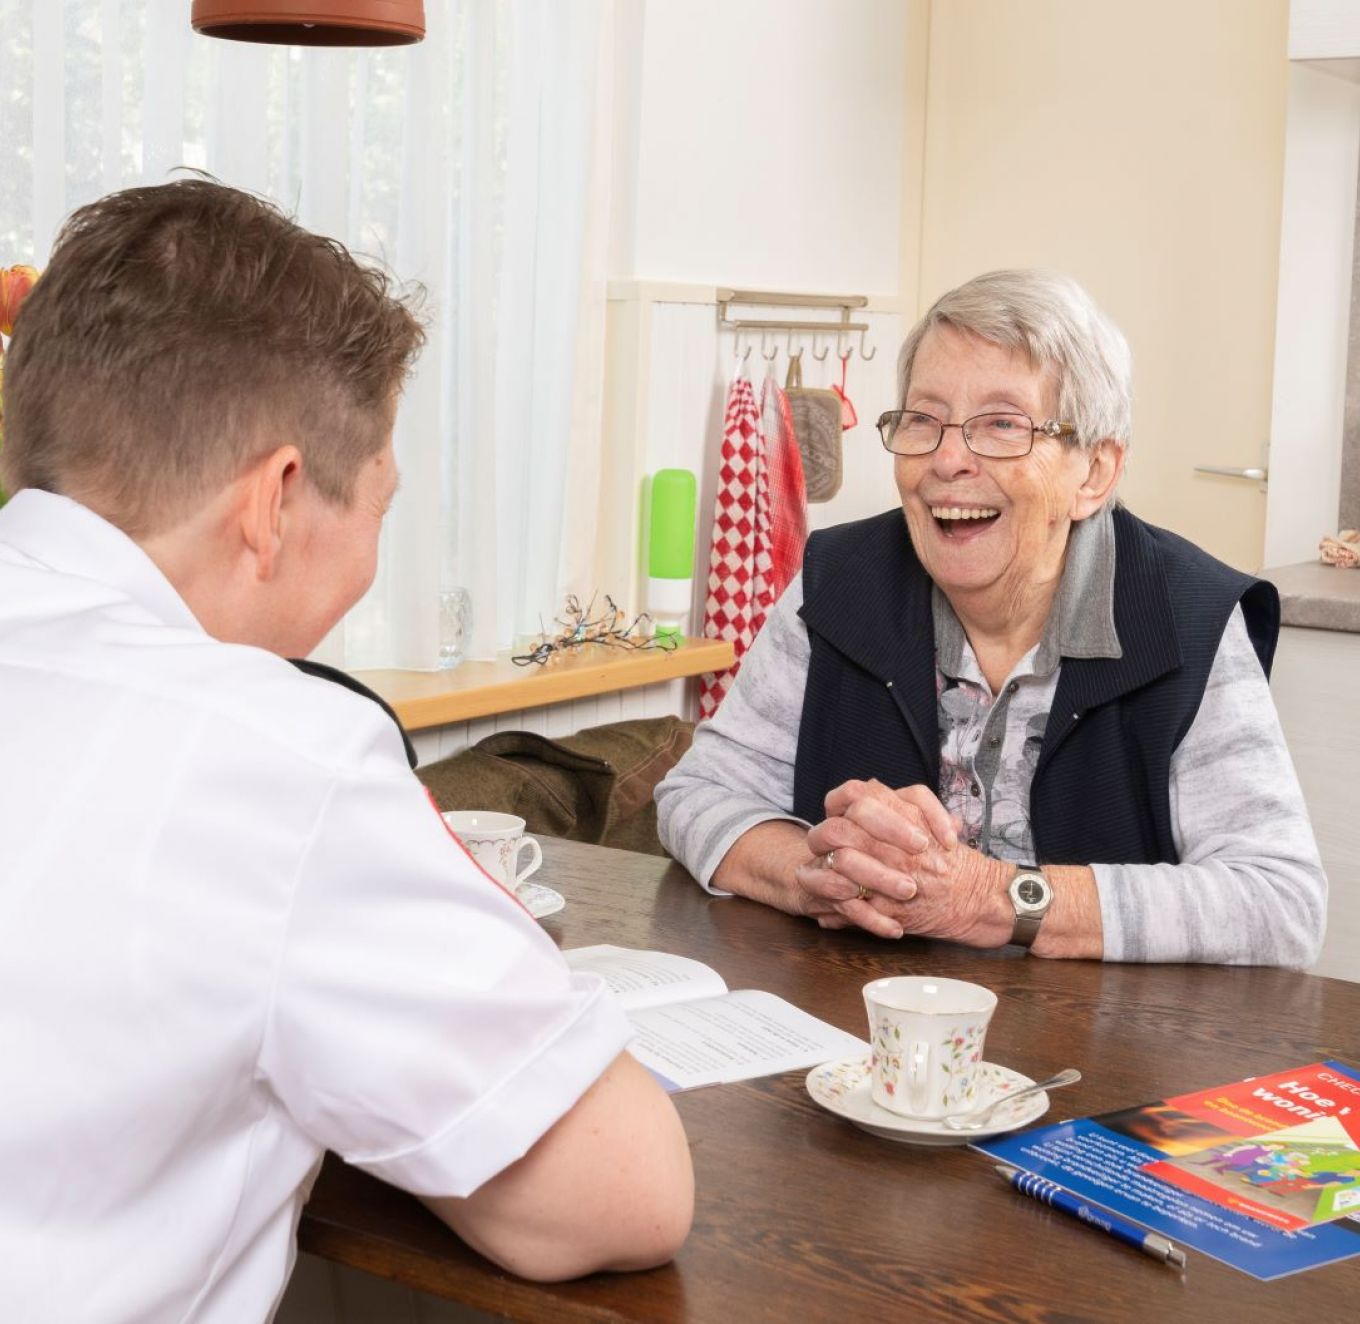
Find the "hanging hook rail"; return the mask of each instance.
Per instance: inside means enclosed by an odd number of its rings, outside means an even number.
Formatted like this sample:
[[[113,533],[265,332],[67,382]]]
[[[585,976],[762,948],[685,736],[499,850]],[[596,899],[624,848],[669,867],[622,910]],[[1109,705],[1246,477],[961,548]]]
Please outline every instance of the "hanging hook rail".
[[[851,321],[851,311],[867,307],[868,298],[860,295],[817,295],[762,291],[719,289],[717,295],[720,325],[739,330],[778,330],[808,332],[829,331],[841,334],[852,332],[867,333],[870,328],[867,322]],[[734,318],[729,313],[732,304],[747,306],[785,307],[801,309],[839,309],[839,317],[835,320],[825,319],[821,320],[778,318]]]

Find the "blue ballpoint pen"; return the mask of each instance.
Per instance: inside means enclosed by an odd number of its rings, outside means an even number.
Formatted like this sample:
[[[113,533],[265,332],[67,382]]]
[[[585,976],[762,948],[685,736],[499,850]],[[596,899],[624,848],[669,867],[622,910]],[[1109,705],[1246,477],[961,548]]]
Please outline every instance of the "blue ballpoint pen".
[[[1182,1270],[1186,1264],[1186,1255],[1166,1238],[1083,1200],[1048,1180],[1006,1165],[997,1164],[995,1169],[1019,1192],[1062,1211],[1107,1233],[1164,1263]]]

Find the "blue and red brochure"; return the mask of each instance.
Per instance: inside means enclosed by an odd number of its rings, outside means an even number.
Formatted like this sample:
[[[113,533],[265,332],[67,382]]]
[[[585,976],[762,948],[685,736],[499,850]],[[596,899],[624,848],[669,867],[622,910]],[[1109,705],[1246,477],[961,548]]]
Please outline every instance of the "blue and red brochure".
[[[1334,1060],[1324,1061],[1094,1117],[1047,1126],[975,1144],[973,1148],[1024,1171],[1038,1174],[1080,1197],[1265,1281],[1360,1254],[1360,1206],[1353,1203],[1360,1188],[1360,1069]]]

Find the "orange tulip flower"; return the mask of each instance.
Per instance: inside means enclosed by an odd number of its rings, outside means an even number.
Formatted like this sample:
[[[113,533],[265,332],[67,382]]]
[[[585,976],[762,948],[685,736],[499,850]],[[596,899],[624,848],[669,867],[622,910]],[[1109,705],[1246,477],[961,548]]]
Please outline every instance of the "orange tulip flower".
[[[14,322],[21,304],[39,277],[38,270],[29,265],[19,264],[0,271],[0,335],[12,335]]]
[[[14,321],[20,306],[39,276],[38,270],[29,265],[21,264],[0,270],[0,337],[12,335]],[[3,443],[3,359],[0,357],[0,443]],[[6,495],[0,488],[0,506],[5,505]],[[0,339],[0,355],[3,355],[3,341]]]

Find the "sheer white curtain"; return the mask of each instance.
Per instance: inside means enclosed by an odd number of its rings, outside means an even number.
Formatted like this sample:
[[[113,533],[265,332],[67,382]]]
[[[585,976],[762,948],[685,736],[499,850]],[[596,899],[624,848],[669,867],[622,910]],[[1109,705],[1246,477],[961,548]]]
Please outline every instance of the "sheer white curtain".
[[[348,666],[432,667],[439,656],[439,594],[455,585],[470,589],[475,624],[468,655],[486,657],[554,614],[565,591],[591,592],[576,568],[588,566],[597,518],[614,0],[429,0],[427,40],[415,47],[356,51],[310,50],[221,42],[192,34],[185,0],[0,0],[0,264],[44,262],[62,218],[73,208],[115,188],[167,180],[183,164],[273,198],[302,222],[382,261],[428,290],[429,341],[398,418],[397,446],[403,484],[388,523],[375,587],[322,646],[321,656]]]

